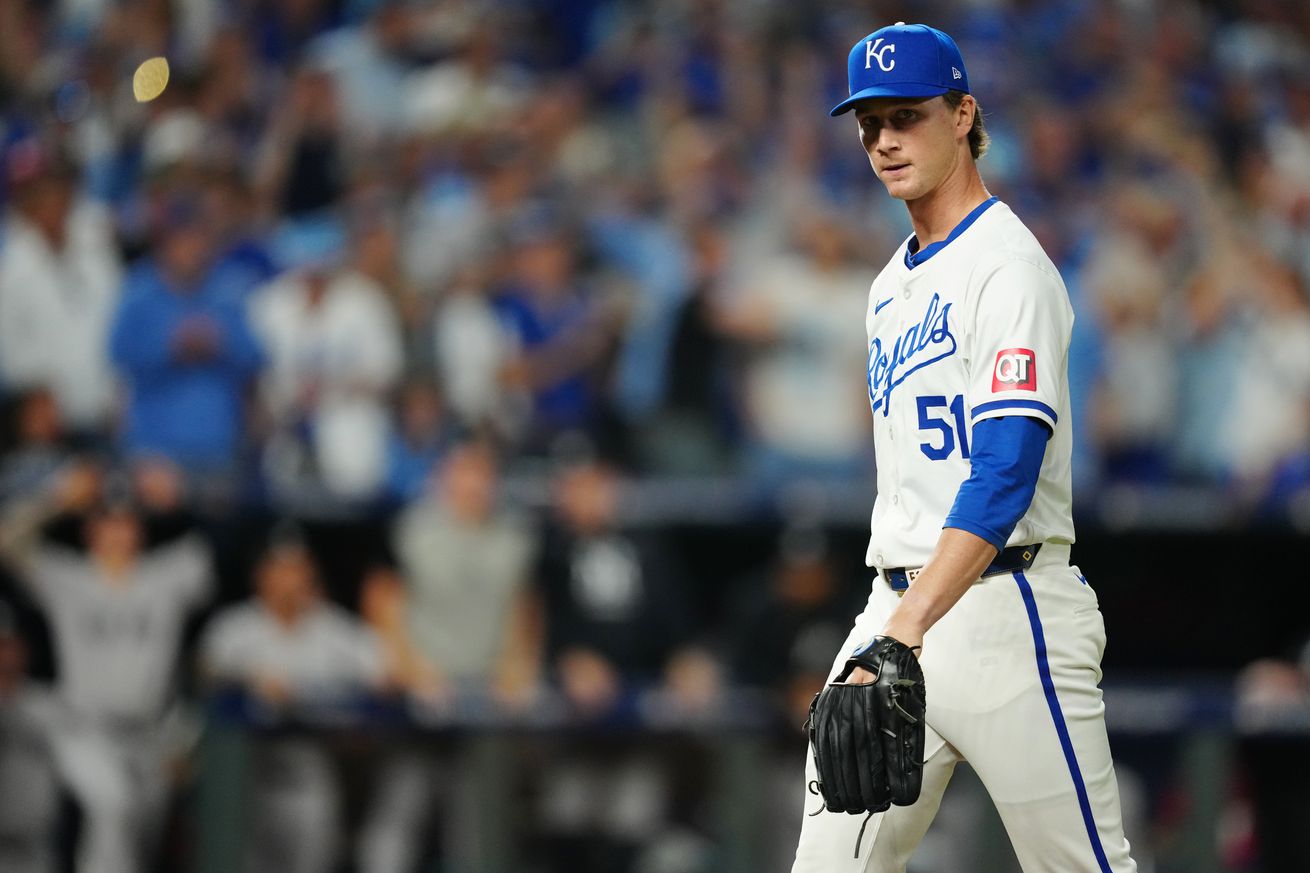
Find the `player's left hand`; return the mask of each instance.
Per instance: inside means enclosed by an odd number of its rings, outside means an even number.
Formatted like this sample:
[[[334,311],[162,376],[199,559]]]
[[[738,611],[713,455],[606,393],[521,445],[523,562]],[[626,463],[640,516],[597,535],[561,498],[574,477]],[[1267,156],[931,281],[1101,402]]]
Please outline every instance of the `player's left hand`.
[[[922,648],[922,632],[914,632],[909,629],[900,630],[896,627],[894,622],[890,622],[879,635],[898,641],[914,651],[916,657],[920,656]],[[873,672],[857,665],[850,673],[844,681],[848,684],[868,684],[876,681],[877,675]]]
[[[908,622],[900,621],[893,615],[879,635],[889,637],[916,651],[916,655],[921,656],[923,643],[924,630]]]
[[[913,651],[895,639],[879,635],[851,656],[842,672],[812,700],[807,728],[818,775],[813,791],[822,794],[827,810],[851,813],[880,812],[893,804],[908,805],[915,802],[920,794],[925,733],[926,694],[923,675]],[[877,678],[873,683],[850,681],[858,669]]]

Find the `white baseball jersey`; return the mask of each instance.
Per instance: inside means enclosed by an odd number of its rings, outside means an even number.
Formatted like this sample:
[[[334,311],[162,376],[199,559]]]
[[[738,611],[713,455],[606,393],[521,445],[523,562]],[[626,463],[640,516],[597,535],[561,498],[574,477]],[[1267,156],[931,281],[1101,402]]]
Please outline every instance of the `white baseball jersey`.
[[[866,318],[869,341],[867,383],[874,424],[878,492],[872,515],[867,565],[878,568],[921,567],[932,553],[961,483],[969,476],[971,426],[984,419],[1012,415],[1034,416],[1052,428],[1033,501],[1008,540],[1010,545],[1040,542],[1072,543],[1071,448],[1067,362],[1073,315],[1064,283],[1033,235],[1004,203],[992,198],[973,211],[946,239],[917,253],[917,265],[911,266],[907,240],[872,284]]]

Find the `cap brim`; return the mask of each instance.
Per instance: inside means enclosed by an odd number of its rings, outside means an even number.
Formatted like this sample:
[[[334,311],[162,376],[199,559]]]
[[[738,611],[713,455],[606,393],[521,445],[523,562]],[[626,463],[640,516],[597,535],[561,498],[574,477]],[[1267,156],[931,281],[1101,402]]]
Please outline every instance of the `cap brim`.
[[[829,115],[834,117],[843,114],[853,108],[854,104],[870,98],[929,98],[947,93],[950,89],[937,85],[913,83],[896,83],[869,87],[853,94],[833,108]]]

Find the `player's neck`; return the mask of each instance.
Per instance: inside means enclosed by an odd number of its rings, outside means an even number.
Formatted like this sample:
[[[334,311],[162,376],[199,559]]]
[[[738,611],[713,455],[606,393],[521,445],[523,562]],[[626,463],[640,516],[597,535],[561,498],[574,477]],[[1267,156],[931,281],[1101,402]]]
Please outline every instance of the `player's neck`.
[[[960,165],[932,191],[917,199],[906,203],[919,249],[946,239],[954,228],[975,208],[985,201],[990,196],[972,160],[967,160]]]

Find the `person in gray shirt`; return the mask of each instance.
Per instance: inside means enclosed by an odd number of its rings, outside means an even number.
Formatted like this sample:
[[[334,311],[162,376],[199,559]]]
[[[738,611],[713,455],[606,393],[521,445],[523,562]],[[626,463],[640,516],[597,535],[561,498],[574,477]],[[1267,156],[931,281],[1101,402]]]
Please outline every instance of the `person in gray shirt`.
[[[169,766],[180,752],[174,679],[185,621],[211,595],[212,577],[208,547],[198,536],[188,535],[166,545],[146,549],[141,515],[127,502],[104,502],[97,469],[79,464],[59,476],[52,491],[4,512],[0,551],[51,625],[58,675],[55,689],[65,714],[54,741],[59,773],[84,815],[76,859],[77,873],[132,873],[150,868],[165,817],[170,789]],[[42,525],[57,514],[84,511],[85,553],[47,543],[38,536]]]
[[[411,504],[399,517],[393,530],[393,541],[407,595],[408,628],[420,653],[448,682],[481,690],[491,687],[510,697],[536,679],[537,659],[531,632],[530,573],[537,554],[537,532],[525,520],[497,504],[499,477],[496,457],[487,446],[471,443],[453,450],[438,470],[430,495]]]
[[[378,628],[411,693],[440,710],[443,703],[491,694],[500,706],[525,706],[536,692],[540,676],[540,630],[529,581],[537,550],[536,530],[498,503],[499,470],[494,454],[486,445],[471,443],[453,449],[434,475],[428,494],[405,509],[392,528],[399,573],[374,574],[365,587],[365,614]],[[426,820],[439,794],[455,795],[458,791],[447,763],[423,746],[394,748],[383,758],[358,843],[357,866],[364,873],[411,870],[419,860]],[[446,850],[456,855],[466,851],[456,817],[447,816]]]

